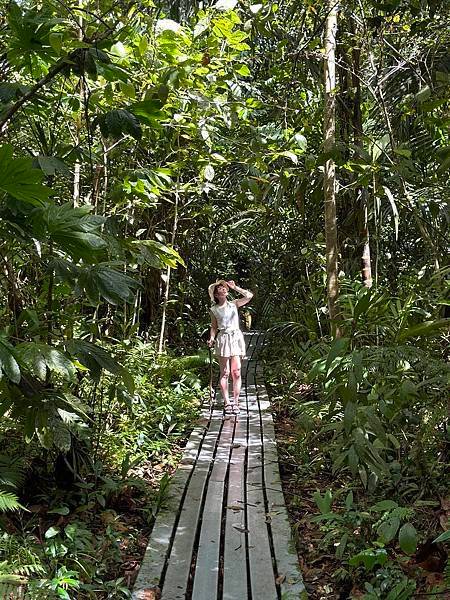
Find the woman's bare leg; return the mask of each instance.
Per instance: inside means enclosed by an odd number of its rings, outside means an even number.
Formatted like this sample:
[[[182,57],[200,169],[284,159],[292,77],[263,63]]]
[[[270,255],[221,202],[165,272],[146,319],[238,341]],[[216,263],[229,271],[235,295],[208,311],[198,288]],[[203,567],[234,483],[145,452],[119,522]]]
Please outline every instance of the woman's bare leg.
[[[233,401],[236,407],[239,405],[239,399],[241,388],[241,356],[231,356],[231,371],[233,383]]]
[[[229,398],[228,387],[229,373],[230,375],[229,357],[218,357],[220,369],[220,385],[225,407],[230,403]]]

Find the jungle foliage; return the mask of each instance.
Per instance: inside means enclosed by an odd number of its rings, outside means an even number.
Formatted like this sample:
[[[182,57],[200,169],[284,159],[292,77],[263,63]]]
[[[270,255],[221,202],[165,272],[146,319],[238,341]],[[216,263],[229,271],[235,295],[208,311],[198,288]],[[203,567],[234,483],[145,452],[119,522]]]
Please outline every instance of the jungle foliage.
[[[296,460],[313,453],[314,461],[297,476],[314,478],[317,470],[339,480],[340,492],[316,492],[324,553],[332,546],[342,564],[334,580],[366,598],[409,598],[423,579],[407,576],[397,554],[414,555],[421,543],[445,530],[448,459],[448,262],[450,28],[445,0],[368,0],[343,2],[337,13],[335,113],[335,143],[330,151],[323,146],[324,88],[324,24],[334,3],[284,0],[255,3],[224,0],[202,2],[78,0],[73,6],[52,0],[0,1],[0,393],[0,496],[1,528],[0,581],[28,585],[30,594],[70,598],[128,597],[130,580],[112,577],[126,562],[117,538],[128,536],[119,512],[134,503],[158,507],[181,440],[196,417],[207,364],[199,338],[208,324],[207,286],[216,276],[235,279],[256,292],[247,312],[256,327],[272,330],[278,362],[269,357],[274,400],[298,420]],[[327,301],[323,189],[325,164],[332,159],[336,169],[339,292],[335,322],[330,323]],[[98,553],[100,531],[103,562],[95,573],[88,559]],[[421,521],[420,506],[433,507],[435,520]],[[29,492],[30,477],[39,480],[39,499]],[[436,582],[436,591],[450,585],[448,574]],[[303,389],[315,391],[305,401]],[[152,508],[143,520],[151,524]]]

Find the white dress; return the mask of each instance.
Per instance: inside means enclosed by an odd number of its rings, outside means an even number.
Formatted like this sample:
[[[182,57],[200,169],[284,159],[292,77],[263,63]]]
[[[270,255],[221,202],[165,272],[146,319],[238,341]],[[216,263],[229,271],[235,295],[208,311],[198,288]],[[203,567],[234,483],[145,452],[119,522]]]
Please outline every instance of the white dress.
[[[244,359],[246,353],[244,337],[239,325],[238,308],[234,302],[226,301],[225,305],[219,306],[218,304],[211,306],[210,311],[212,315],[216,318],[218,326],[218,332],[215,344],[215,355],[223,357],[240,356]]]

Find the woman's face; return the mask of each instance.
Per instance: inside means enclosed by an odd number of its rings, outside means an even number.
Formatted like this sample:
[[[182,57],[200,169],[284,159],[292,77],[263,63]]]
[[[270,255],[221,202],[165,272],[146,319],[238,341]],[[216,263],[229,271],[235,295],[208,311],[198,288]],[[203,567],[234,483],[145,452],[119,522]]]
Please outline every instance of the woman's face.
[[[228,286],[222,285],[224,284],[220,284],[216,286],[214,294],[217,300],[220,300],[227,297],[228,291]]]

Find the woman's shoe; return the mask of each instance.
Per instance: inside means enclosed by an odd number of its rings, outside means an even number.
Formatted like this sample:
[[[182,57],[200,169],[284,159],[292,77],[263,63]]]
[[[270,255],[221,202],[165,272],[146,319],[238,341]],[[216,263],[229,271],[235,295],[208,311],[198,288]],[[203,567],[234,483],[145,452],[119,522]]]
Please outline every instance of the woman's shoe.
[[[225,404],[224,411],[225,415],[230,415],[234,414],[234,405],[231,403]]]
[[[234,415],[238,416],[240,413],[240,409],[238,405],[234,405],[232,411]]]

